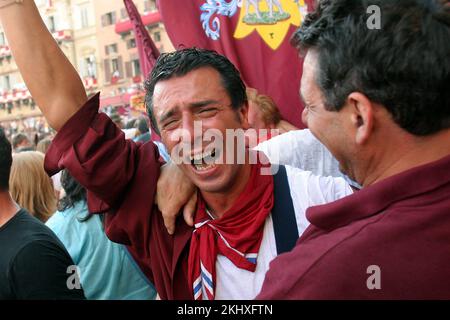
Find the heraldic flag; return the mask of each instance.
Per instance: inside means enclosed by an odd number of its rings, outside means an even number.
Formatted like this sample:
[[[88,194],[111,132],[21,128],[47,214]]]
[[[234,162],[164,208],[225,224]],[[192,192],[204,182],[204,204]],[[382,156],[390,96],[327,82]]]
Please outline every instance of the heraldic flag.
[[[171,40],[176,48],[191,47],[195,46],[201,48],[212,49],[228,57],[240,71],[247,85],[256,88],[260,93],[269,95],[275,100],[284,118],[298,127],[304,127],[301,122],[301,113],[303,108],[298,94],[302,68],[302,64],[295,49],[289,43],[292,34],[300,25],[307,11],[307,4],[313,0],[159,0],[158,5],[167,31]]]
[[[156,47],[145,27],[142,21],[142,19],[135,5],[132,0],[124,0],[124,4],[131,21],[132,21],[135,34],[137,40],[136,42],[138,50],[141,68],[142,71],[146,78],[151,71],[156,62],[156,60],[160,55],[159,51]]]
[[[141,69],[146,78],[152,70],[160,53],[153,41],[150,35],[147,31],[144,25],[140,14],[133,1],[131,0],[123,0],[123,1],[131,22],[133,23],[133,27],[136,39],[137,49],[138,47],[139,58]],[[160,138],[153,129],[151,137],[153,141],[160,141]]]

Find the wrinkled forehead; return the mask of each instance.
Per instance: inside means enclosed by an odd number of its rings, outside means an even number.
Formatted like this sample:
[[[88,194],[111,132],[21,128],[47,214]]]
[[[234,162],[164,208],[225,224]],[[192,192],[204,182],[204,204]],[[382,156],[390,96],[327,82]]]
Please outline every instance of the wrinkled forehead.
[[[306,83],[310,83],[311,81],[315,82],[318,69],[318,53],[314,50],[308,50],[308,51],[304,59],[303,67],[302,80],[306,82]]]
[[[180,108],[203,101],[214,100],[224,102],[229,102],[229,98],[226,90],[222,82],[220,75],[215,69],[209,67],[205,67],[191,71],[185,75],[171,78],[159,81],[155,86],[153,97],[153,102],[154,112],[157,118],[161,113],[166,112],[174,108]]]
[[[313,50],[308,50],[308,51],[304,59],[303,70],[301,81],[300,92],[301,97],[305,98],[309,97],[316,92],[317,89],[319,89],[317,84],[318,62],[318,53]]]

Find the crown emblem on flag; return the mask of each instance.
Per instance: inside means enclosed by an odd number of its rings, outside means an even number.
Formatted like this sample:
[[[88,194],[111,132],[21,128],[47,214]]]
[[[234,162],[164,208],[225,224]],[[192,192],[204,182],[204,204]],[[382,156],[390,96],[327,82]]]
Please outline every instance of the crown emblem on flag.
[[[237,26],[233,36],[237,39],[242,39],[250,35],[255,30],[269,47],[276,50],[286,38],[290,25],[299,26],[307,11],[307,7],[303,0],[233,0],[229,1],[223,0],[207,0],[200,8],[202,12],[201,17],[202,25],[207,36],[214,40],[219,40],[221,28],[219,16],[232,17],[239,12],[239,18]]]

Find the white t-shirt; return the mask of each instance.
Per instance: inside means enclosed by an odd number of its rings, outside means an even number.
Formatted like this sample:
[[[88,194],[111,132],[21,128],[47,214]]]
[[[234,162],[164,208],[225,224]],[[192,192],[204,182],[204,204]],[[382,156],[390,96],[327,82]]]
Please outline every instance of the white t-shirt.
[[[316,175],[326,176],[343,177],[343,175],[340,171],[338,162],[324,145],[311,133],[309,129],[290,131],[284,134],[275,137],[258,145],[255,149],[264,152],[267,156],[272,164],[277,164],[286,165],[312,172]]]
[[[53,182],[53,186],[56,191],[61,192],[62,188],[61,183],[61,176],[62,172],[61,171],[59,172],[51,177],[51,178]]]
[[[355,188],[360,189],[360,185],[341,172],[339,166],[338,162],[327,148],[313,135],[309,129],[291,131],[273,138],[258,145],[254,149],[265,153],[272,164],[288,165],[297,168],[311,172],[316,175],[324,176],[343,177],[349,184]]]
[[[252,272],[236,267],[229,259],[222,255],[218,255],[216,263],[216,287],[215,298],[218,300],[247,300],[254,299],[261,290],[265,275],[269,268],[269,264],[277,255],[277,251],[272,219],[270,214],[265,223],[263,238],[258,257],[256,271]],[[286,166],[286,171],[298,227],[299,235],[303,233],[309,224],[305,216],[306,209],[311,206],[319,205],[331,202],[351,194],[353,190],[343,178],[323,177],[315,176],[310,172]],[[204,293],[203,297],[207,297]]]

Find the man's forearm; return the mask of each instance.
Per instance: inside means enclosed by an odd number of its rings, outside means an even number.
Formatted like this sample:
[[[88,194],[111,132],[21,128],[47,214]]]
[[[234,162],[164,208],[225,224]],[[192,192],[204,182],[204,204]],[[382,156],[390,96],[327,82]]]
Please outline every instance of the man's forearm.
[[[42,20],[33,0],[24,0],[23,3],[16,3],[0,8],[0,20],[2,24],[14,57],[22,76],[34,99],[53,129],[59,130],[70,117],[87,101],[85,89],[77,72],[58,46]],[[0,0],[1,7],[3,0]]]

